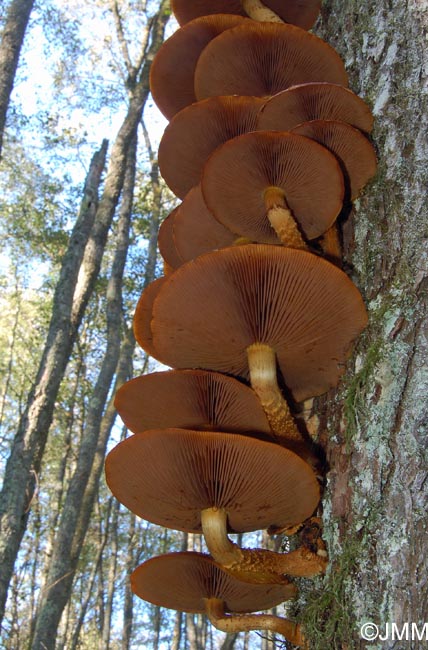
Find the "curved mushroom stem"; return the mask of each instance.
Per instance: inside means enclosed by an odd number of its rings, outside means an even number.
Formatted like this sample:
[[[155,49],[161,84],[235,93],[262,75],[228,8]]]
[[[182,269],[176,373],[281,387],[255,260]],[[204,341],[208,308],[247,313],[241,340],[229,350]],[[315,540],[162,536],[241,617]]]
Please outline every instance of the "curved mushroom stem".
[[[265,413],[272,431],[278,442],[295,453],[308,462],[318,475],[320,467],[320,459],[315,455],[297,427],[288,405],[277,383],[276,356],[275,352],[270,346],[260,343],[254,343],[247,348],[247,357],[249,368],[251,385],[259,400]]]
[[[302,436],[298,430],[290,411],[288,405],[281,392],[278,385],[277,380],[276,355],[274,350],[268,345],[260,343],[254,343],[247,348],[247,357],[249,366],[251,386],[257,395],[265,412],[273,433],[279,438],[289,440],[302,441]]]
[[[249,17],[256,21],[263,22],[270,22],[285,23],[277,14],[267,7],[259,0],[241,0],[243,9]]]
[[[340,241],[338,227],[335,222],[324,234],[320,240],[320,245],[325,255],[335,264],[340,265],[342,261],[342,247]]]
[[[307,246],[298,228],[296,221],[287,204],[284,191],[280,188],[275,186],[271,186],[266,189],[264,193],[264,200],[268,218],[278,237],[284,246],[300,249],[307,250]]]
[[[216,598],[209,598],[205,600],[207,616],[214,627],[226,633],[234,633],[243,631],[262,630],[270,631],[279,634],[283,636],[294,645],[299,646],[304,646],[305,642],[299,625],[288,620],[277,616],[262,614],[241,614],[225,615],[224,601]]]
[[[241,581],[256,584],[285,584],[289,582],[287,576],[306,577],[312,577],[321,573],[325,572],[328,561],[324,555],[319,555],[306,548],[302,547],[288,553],[278,553],[262,549],[243,549],[229,539],[227,533],[227,514],[224,509],[208,508],[201,512],[202,529],[207,546],[212,557],[230,574]]]

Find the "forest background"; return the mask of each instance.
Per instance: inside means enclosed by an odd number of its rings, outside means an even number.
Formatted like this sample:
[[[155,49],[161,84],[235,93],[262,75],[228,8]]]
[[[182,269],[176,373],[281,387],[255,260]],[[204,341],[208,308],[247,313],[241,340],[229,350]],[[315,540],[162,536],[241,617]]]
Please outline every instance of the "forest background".
[[[23,42],[3,136],[0,169],[1,304],[0,317],[0,471],[4,479],[0,500],[0,586],[1,648],[6,650],[77,649],[270,649],[281,642],[255,634],[226,637],[212,631],[203,618],[160,610],[131,597],[128,574],[143,560],[166,550],[200,549],[199,538],[160,529],[135,518],[112,498],[102,478],[105,451],[126,434],[111,404],[116,388],[128,378],[154,369],[151,361],[134,344],[131,318],[142,289],[162,272],[155,237],[161,220],[174,208],[174,199],[159,177],[156,154],[162,121],[157,125],[147,84],[151,60],[164,39],[174,28],[167,1],[121,0],[3,0],[0,16],[0,133],[11,88],[3,81],[13,67],[5,55],[6,46],[19,53],[10,33]],[[317,400],[310,425],[325,448],[330,468],[324,502],[325,533],[332,564],[326,579],[300,585],[304,622],[316,648],[397,648],[393,641],[378,645],[360,640],[360,624],[428,620],[427,551],[427,266],[427,47],[428,9],[426,0],[372,1],[326,0],[314,31],[330,42],[346,61],[351,88],[369,102],[377,119],[373,137],[379,160],[379,173],[343,223],[346,269],[362,291],[370,314],[370,326],[360,342],[339,390]]]

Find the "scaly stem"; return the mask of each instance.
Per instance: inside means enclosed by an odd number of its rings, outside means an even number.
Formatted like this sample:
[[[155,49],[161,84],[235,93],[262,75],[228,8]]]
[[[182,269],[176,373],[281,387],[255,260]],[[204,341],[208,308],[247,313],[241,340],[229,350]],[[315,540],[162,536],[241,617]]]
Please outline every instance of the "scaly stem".
[[[216,598],[205,599],[205,603],[207,615],[213,626],[222,631],[228,633],[234,633],[242,631],[263,630],[269,631],[280,634],[294,645],[303,647],[305,642],[299,625],[280,617],[271,615],[261,614],[243,614],[225,615],[224,601]]]
[[[327,558],[323,555],[319,555],[303,547],[291,552],[283,554],[263,549],[243,549],[229,539],[227,532],[227,514],[224,509],[210,508],[201,512],[202,531],[209,551],[212,556],[227,572],[243,582],[259,584],[288,584],[288,576],[305,577],[312,577],[325,571],[327,564]]]
[[[263,22],[270,22],[285,23],[275,12],[265,6],[260,0],[241,0],[243,9],[249,17],[256,21]]]
[[[275,186],[271,186],[266,189],[264,193],[264,200],[268,218],[278,237],[284,246],[298,249],[307,250],[307,246],[298,228],[296,221],[287,204],[284,191],[280,188]]]
[[[277,438],[277,442],[295,453],[311,465],[318,476],[320,468],[320,460],[313,452],[299,431],[285,399],[277,383],[276,354],[272,348],[266,344],[254,343],[247,348],[247,357],[249,368],[251,385],[257,396],[266,415],[273,434]]]
[[[247,356],[250,374],[251,385],[258,397],[265,412],[273,433],[279,438],[294,441],[302,442],[302,437],[297,428],[286,401],[283,396],[279,388],[277,381],[276,355],[274,350],[270,346],[261,343],[254,343],[247,348]]]

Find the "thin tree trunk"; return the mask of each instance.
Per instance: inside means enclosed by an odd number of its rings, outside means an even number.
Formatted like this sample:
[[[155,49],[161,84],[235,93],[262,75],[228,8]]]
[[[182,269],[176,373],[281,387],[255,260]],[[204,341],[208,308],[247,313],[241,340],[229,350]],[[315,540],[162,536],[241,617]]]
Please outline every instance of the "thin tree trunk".
[[[104,141],[100,151],[94,155],[86,181],[79,215],[70,238],[69,246],[65,254],[54,296],[52,314],[47,339],[34,386],[29,396],[25,411],[20,419],[10,455],[6,466],[2,491],[0,498],[0,623],[3,617],[9,583],[31,506],[36,482],[52,416],[56,398],[77,329],[78,323],[71,321],[71,313],[75,288],[79,269],[96,213],[98,189],[104,167],[108,141]]]
[[[105,611],[100,648],[100,650],[109,650],[110,646],[110,637],[112,624],[113,608],[113,603],[116,587],[117,561],[118,554],[121,550],[118,541],[118,524],[120,504],[116,499],[113,505],[113,515],[111,520],[110,531],[111,548],[110,549],[110,563],[107,582],[107,596],[105,604]]]
[[[69,484],[54,544],[47,580],[47,586],[41,600],[32,647],[43,649],[54,648],[57,629],[63,609],[67,603],[71,581],[67,576],[75,574],[70,562],[74,534],[80,514],[81,507],[97,447],[102,414],[117,365],[120,353],[122,321],[122,280],[129,244],[129,235],[132,212],[132,200],[135,176],[137,142],[135,138],[129,151],[119,218],[117,240],[111,275],[107,289],[107,305],[106,309],[107,329],[107,344],[99,375],[91,397],[85,427],[85,435],[81,442],[76,467]]]
[[[2,145],[7,111],[18,65],[19,57],[30,15],[34,4],[34,0],[12,0],[9,6],[1,39],[0,46],[0,157],[1,159]]]
[[[427,428],[428,418],[428,268],[427,231],[428,215],[427,176],[428,54],[425,42],[428,25],[428,4],[425,0],[358,2],[351,0],[325,0],[323,7],[322,33],[347,62],[351,88],[368,101],[374,111],[375,125],[372,137],[378,152],[378,175],[364,191],[344,229],[346,260],[366,302],[371,321],[338,394],[325,401],[322,422],[330,469],[324,503],[324,535],[329,547],[330,569],[312,595],[302,613],[311,649],[360,649],[374,647],[420,650],[427,647],[428,593],[427,570],[428,546],[426,508],[428,500]],[[368,640],[363,640],[362,624],[373,624],[365,629]],[[397,635],[391,626],[396,623]]]
[[[79,615],[75,624],[71,640],[69,646],[71,650],[76,650],[79,646],[79,638],[88,609],[96,577],[98,573],[103,554],[108,541],[108,534],[109,530],[107,526],[104,535],[98,547],[97,554],[93,562],[89,578],[87,582],[86,592],[81,600],[81,606],[79,611]],[[108,514],[112,504],[112,500],[109,501]]]
[[[171,650],[179,650],[182,636],[182,631],[183,613],[179,611],[176,611],[175,618],[173,634],[171,644]]]
[[[130,575],[135,568],[135,563],[134,559],[135,555],[136,533],[136,517],[133,513],[129,513],[130,519],[129,530],[127,537],[128,541],[127,554],[125,565],[126,576],[125,580],[123,606],[123,628],[121,650],[130,650],[130,645],[132,636],[133,624],[133,595],[130,584]]]

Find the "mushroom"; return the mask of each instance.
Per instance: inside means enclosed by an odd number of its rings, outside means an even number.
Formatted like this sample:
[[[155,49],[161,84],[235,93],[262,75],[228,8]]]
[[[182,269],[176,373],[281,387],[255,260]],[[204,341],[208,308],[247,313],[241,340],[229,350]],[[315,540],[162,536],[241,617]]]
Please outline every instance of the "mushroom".
[[[305,520],[312,514],[319,500],[319,485],[309,465],[294,453],[276,444],[232,433],[191,431],[180,429],[156,429],[134,435],[121,442],[108,454],[106,462],[106,479],[112,493],[126,507],[139,516],[155,524],[189,532],[203,532],[210,554],[228,571],[242,581],[273,584],[288,582],[287,576],[313,576],[325,570],[327,561],[325,557],[303,547],[285,554],[261,549],[243,549],[229,539],[228,532],[248,532],[273,526],[277,528],[287,528]]]
[[[159,146],[159,167],[164,180],[173,192],[182,199],[190,190],[199,183],[203,166],[211,153],[219,146],[234,137],[256,129],[257,117],[260,109],[263,104],[263,99],[256,97],[214,97],[188,106],[175,115],[165,130]]]
[[[165,372],[157,372],[135,378],[123,384],[116,394],[115,407],[126,425],[132,432],[136,433],[155,428],[185,428],[201,430],[212,430],[270,436],[271,430],[256,395],[249,387],[233,378],[218,373],[199,370],[174,370]]]
[[[293,128],[292,132],[312,139],[325,147],[337,157],[342,169],[348,190],[347,194],[351,200],[356,199],[364,186],[376,173],[377,160],[375,151],[373,146],[361,131],[344,122],[332,120],[323,120],[319,119],[301,124]]]
[[[223,570],[220,565],[204,554],[194,552],[168,553],[167,554],[149,559],[134,570],[131,576],[132,591],[140,598],[155,605],[189,613],[206,613],[214,627],[228,633],[253,630],[268,630],[280,634],[296,645],[302,645],[303,640],[299,625],[280,617],[266,614],[256,615],[248,615],[248,613],[268,609],[295,597],[297,590],[294,584],[272,585],[250,584],[239,581]],[[233,617],[224,613],[233,612]]]
[[[203,253],[233,245],[242,241],[237,235],[221,224],[208,209],[203,199],[200,184],[189,191],[180,207],[174,220],[173,234],[175,246],[178,253],[183,262],[191,260]]]
[[[316,119],[333,120],[339,120],[347,123],[366,133],[371,132],[373,125],[373,116],[367,104],[349,89],[337,84],[325,82],[312,82],[293,86],[273,96],[265,103],[260,112],[258,122],[258,130],[277,130],[284,131],[289,130],[301,123]]]
[[[234,15],[219,15],[200,17],[180,29],[164,42],[153,61],[150,73],[150,86],[152,95],[155,102],[167,119],[171,119],[177,112],[196,101],[194,90],[194,75],[196,64],[202,51],[210,41],[223,31],[244,23],[247,19]]]
[[[337,383],[353,341],[366,325],[367,317],[362,298],[351,280],[335,266],[307,252],[276,246],[247,244],[203,255],[184,265],[167,277],[153,305],[151,328],[156,358],[167,365],[177,368],[204,368],[251,379],[251,385],[259,397],[274,433],[288,445],[299,444],[302,440],[277,383],[277,361],[287,387],[298,401],[321,394]]]
[[[298,125],[291,132],[311,138],[325,147],[335,155],[341,166],[345,180],[346,198],[352,200],[356,199],[364,186],[376,173],[377,162],[375,150],[373,146],[361,131],[344,122],[329,120],[315,120]],[[337,263],[341,260],[342,252],[337,225],[333,224],[326,232],[320,242],[323,252],[333,261]]]
[[[172,0],[172,9],[175,16],[180,25],[182,25],[197,17],[209,14],[224,13],[241,15],[242,16],[249,16],[254,19],[254,15],[251,15],[251,9],[250,5],[256,4],[256,9],[263,5],[275,13],[283,21],[296,25],[304,29],[309,30],[315,21],[319,13],[321,3],[320,0],[263,0],[263,2],[250,0]]]
[[[164,262],[164,273],[166,275],[181,265],[183,261],[177,250],[175,245],[173,232],[175,220],[180,206],[177,206],[163,221],[159,229],[158,236],[158,248]]]
[[[216,37],[205,47],[198,60],[194,76],[195,94],[198,100],[213,96],[230,95],[271,96],[297,83],[325,81],[347,86],[347,75],[342,60],[332,47],[316,36],[292,25],[283,25],[272,23],[257,23],[248,20],[246,23],[228,30]]]
[[[135,339],[144,350],[152,357],[157,358],[157,355],[152,338],[151,322],[153,305],[154,301],[158,294],[166,279],[166,275],[150,283],[143,292],[138,302],[133,322],[133,328]]]
[[[246,134],[229,141],[217,149],[204,166],[201,187],[206,205],[216,218],[228,228],[253,241],[264,243],[279,243],[296,248],[307,248],[301,230],[309,240],[321,236],[332,224],[342,209],[344,189],[343,175],[337,160],[326,148],[307,138],[286,132],[269,132],[261,131]]]

